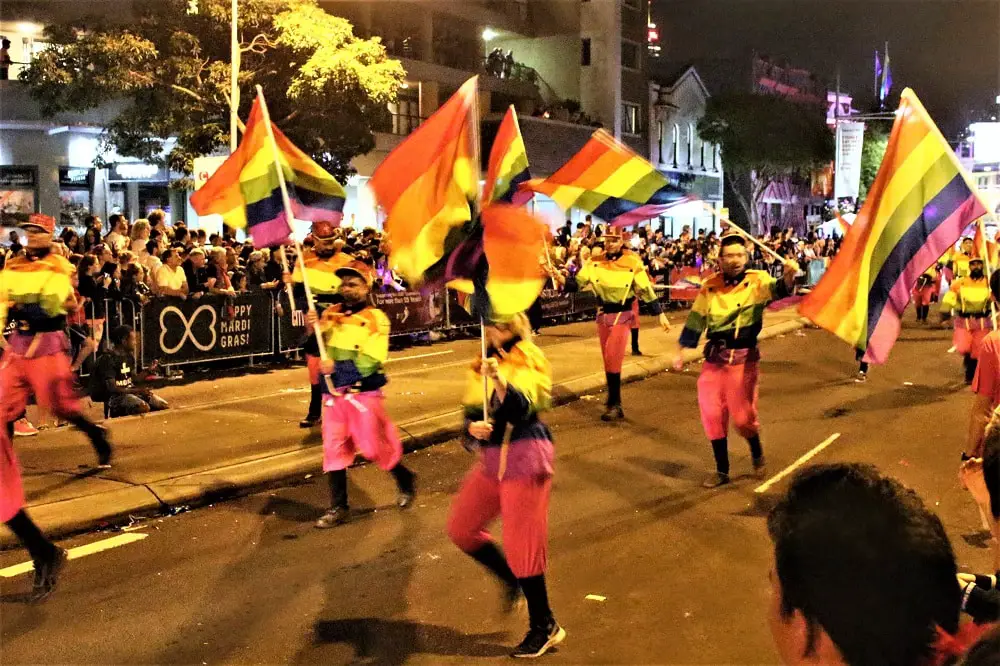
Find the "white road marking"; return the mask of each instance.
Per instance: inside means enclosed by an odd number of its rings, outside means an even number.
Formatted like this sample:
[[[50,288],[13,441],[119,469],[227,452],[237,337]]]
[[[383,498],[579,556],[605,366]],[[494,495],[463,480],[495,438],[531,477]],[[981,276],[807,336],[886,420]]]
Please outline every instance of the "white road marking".
[[[442,351],[402,357],[389,358],[387,363],[411,360],[430,357],[445,355],[454,353],[454,350],[448,350]]]
[[[956,349],[956,348],[954,345],[947,350],[947,353],[952,354],[950,353],[955,353]]]
[[[138,533],[127,533],[74,548],[68,550],[68,560],[77,559],[113,548],[136,542],[147,538],[148,534]],[[19,564],[0,569],[0,577],[8,578],[30,572],[35,568],[32,561]]]
[[[834,442],[840,437],[840,433],[835,433],[829,437],[797,460],[778,474],[755,489],[754,493],[764,493],[775,484],[790,474],[802,465],[814,457]]]

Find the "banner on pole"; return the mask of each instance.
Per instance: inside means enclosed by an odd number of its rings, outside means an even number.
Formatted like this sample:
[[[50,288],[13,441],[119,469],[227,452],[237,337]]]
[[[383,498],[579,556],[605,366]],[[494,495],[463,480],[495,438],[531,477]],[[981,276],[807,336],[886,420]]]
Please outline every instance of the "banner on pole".
[[[849,198],[856,200],[859,196],[860,188],[861,167],[865,124],[860,122],[840,122],[837,126],[837,143],[838,149],[835,178],[835,190],[834,195],[836,199]]]

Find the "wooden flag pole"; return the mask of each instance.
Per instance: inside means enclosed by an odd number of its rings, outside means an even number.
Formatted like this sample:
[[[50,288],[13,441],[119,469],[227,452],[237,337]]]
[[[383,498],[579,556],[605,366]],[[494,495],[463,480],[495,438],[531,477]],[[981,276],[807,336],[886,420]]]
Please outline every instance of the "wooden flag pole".
[[[763,243],[744,231],[737,225],[729,219],[720,215],[719,217],[720,221],[728,225],[732,230],[757,246],[763,251],[779,261],[783,264],[786,260],[770,248]],[[705,208],[709,208],[707,204]]]
[[[480,109],[478,83],[477,75],[472,112],[473,116],[472,123],[472,144],[471,149],[473,157],[472,171],[475,179],[476,195],[475,203],[476,207],[475,213],[480,216],[480,224],[482,224],[482,193],[480,188],[481,174],[480,118]],[[482,404],[484,421],[488,421],[488,406],[489,400],[488,391],[489,387],[488,378],[483,373],[483,397]],[[481,313],[481,348],[482,362],[486,361],[487,346],[484,313]]]
[[[988,285],[991,283],[992,275],[992,269],[990,259],[990,254],[989,241],[986,235],[984,220],[981,216],[977,221],[979,228],[980,234],[983,240],[983,259],[986,271],[986,277]],[[997,314],[995,302],[991,295],[990,301],[991,321],[993,330],[997,330]]]
[[[261,86],[257,85],[256,90],[275,165],[277,172],[285,215],[290,229],[295,218],[291,203],[275,137],[271,124],[268,110]],[[316,312],[315,306],[305,267],[301,244],[296,239],[295,244],[298,255],[298,261],[301,268],[303,284],[305,290],[308,310],[312,313]],[[328,360],[325,344],[320,328],[317,324],[312,328],[318,344],[320,358],[324,362]],[[334,395],[338,395],[329,376],[324,374],[325,382],[330,393]],[[282,267],[287,271],[287,259]],[[289,284],[289,295],[291,298],[291,288]],[[294,310],[294,300],[291,306]]]

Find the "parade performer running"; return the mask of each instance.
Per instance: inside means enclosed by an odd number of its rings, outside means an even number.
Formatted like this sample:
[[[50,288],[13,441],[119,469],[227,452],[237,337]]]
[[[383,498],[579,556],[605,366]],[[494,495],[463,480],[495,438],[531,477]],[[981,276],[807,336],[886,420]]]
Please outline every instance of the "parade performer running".
[[[467,475],[452,503],[446,531],[453,543],[493,573],[504,586],[508,610],[513,610],[522,592],[528,605],[530,628],[524,640],[510,655],[521,658],[537,658],[566,638],[566,631],[557,623],[550,608],[545,580],[548,550],[548,509],[552,482],[554,450],[550,431],[538,415],[549,406],[552,380],[550,366],[541,349],[531,341],[530,327],[525,315],[517,315],[508,323],[487,324],[485,334],[489,345],[486,360],[476,357],[464,401],[466,448],[479,450],[479,460]],[[493,541],[486,527],[498,516],[502,519],[505,554]],[[484,374],[488,381],[489,421],[483,413]]]
[[[607,382],[608,395],[605,413],[600,418],[606,422],[625,419],[621,403],[621,369],[633,321],[636,317],[633,311],[633,304],[636,297],[648,303],[654,314],[658,314],[660,324],[664,331],[670,331],[670,325],[666,315],[662,312],[650,279],[641,260],[635,253],[623,253],[623,238],[620,230],[611,226],[604,231],[604,254],[600,259],[586,264],[575,277],[578,289],[590,288],[602,302],[597,317],[598,330]]]
[[[39,601],[49,595],[56,586],[58,576],[67,559],[66,552],[47,539],[24,510],[24,496],[20,468],[9,436],[5,429],[0,429],[0,520],[13,532],[28,551],[34,563],[34,584],[30,597],[32,601]],[[7,394],[0,392],[0,399],[5,399]]]
[[[327,346],[328,360],[317,369],[330,377],[335,393],[329,394],[326,383],[321,376],[322,403],[323,469],[328,479],[331,495],[331,509],[318,520],[315,526],[322,529],[342,524],[348,520],[347,471],[358,453],[392,475],[399,489],[398,504],[403,509],[411,505],[415,492],[415,475],[402,464],[402,443],[396,428],[385,411],[382,388],[388,382],[382,368],[388,358],[390,323],[385,314],[368,303],[373,276],[371,269],[362,262],[354,261],[336,270],[342,303],[328,307],[318,323]],[[306,319],[310,327],[317,325],[317,315],[311,311]]]
[[[0,346],[6,346],[0,365],[0,392],[4,397],[2,412],[7,435],[12,436],[15,420],[21,418],[32,392],[37,403],[59,419],[73,424],[88,436],[97,454],[99,466],[108,467],[113,454],[105,429],[84,417],[73,384],[69,342],[65,332],[65,320],[68,309],[76,306],[71,278],[74,268],[65,258],[51,250],[55,221],[52,217],[34,213],[20,226],[26,230],[27,244],[24,255],[9,259],[0,275],[0,330],[9,320],[15,323],[15,329],[5,344],[0,337]]]
[[[341,301],[338,292],[340,281],[336,274],[337,270],[353,260],[352,256],[338,248],[337,228],[332,222],[321,220],[313,223],[311,227],[311,235],[314,241],[313,249],[305,248],[302,262],[297,261],[290,279],[300,286],[303,281],[302,264],[304,263],[309,286],[314,297],[316,306],[320,313],[328,306]],[[308,335],[303,349],[306,358],[311,390],[309,407],[306,417],[298,424],[303,428],[310,428],[320,422],[322,393],[320,385],[319,358],[318,344],[314,335]]]
[[[976,372],[982,341],[992,328],[989,281],[984,272],[984,260],[979,257],[971,257],[969,261],[969,275],[955,280],[944,299],[944,306],[941,319],[946,320],[950,317],[944,313],[949,312],[954,315],[953,345],[957,353],[962,354],[966,383],[971,384]]]
[[[799,266],[794,260],[784,262],[784,277],[777,281],[764,271],[746,269],[748,255],[744,237],[733,232],[721,239],[720,259],[721,271],[704,280],[679,340],[681,348],[696,348],[702,333],[706,332],[705,360],[698,382],[698,402],[703,427],[712,445],[717,471],[704,482],[705,488],[714,488],[729,482],[728,427],[730,415],[737,430],[749,442],[755,474],[759,477],[766,475],[765,460],[760,438],[757,406],[760,353],[757,344],[767,303],[791,296]],[[684,365],[680,351],[673,366],[678,370]]]

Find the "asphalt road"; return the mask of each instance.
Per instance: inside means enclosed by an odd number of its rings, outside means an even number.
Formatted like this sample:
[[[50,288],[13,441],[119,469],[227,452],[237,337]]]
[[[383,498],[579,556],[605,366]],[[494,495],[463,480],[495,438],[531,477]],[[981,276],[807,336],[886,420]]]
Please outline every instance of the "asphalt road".
[[[372,466],[352,470],[350,492],[359,518],[344,527],[322,532],[310,527],[327,503],[325,484],[315,477],[295,486],[136,525],[129,534],[146,538],[71,561],[55,596],[40,606],[23,602],[30,575],[0,579],[0,636],[4,663],[174,663],[473,664],[504,660],[509,647],[522,637],[526,618],[500,616],[497,590],[480,569],[446,540],[443,530],[449,500],[472,459],[453,441],[412,454],[406,460],[419,475],[420,495],[412,511],[394,509],[392,480]],[[551,663],[682,664],[773,663],[776,658],[765,622],[770,550],[764,523],[769,497],[754,494],[748,452],[737,436],[732,438],[734,485],[717,492],[699,487],[712,459],[697,419],[694,368],[625,387],[626,424],[599,423],[600,400],[585,400],[554,410],[548,420],[555,434],[558,458],[551,513],[551,603],[569,636],[558,653],[545,657]],[[867,384],[855,384],[852,350],[816,329],[763,343],[761,402],[764,441],[772,476],[834,434],[840,434],[814,461],[869,460],[914,487],[943,517],[963,567],[984,571],[990,560],[971,498],[958,487],[956,472],[971,395],[960,382],[960,359],[948,353],[949,332],[907,327],[886,368],[874,368]],[[68,541],[67,548],[98,542],[116,534],[88,534]],[[22,551],[0,553],[0,568],[26,560]]]

